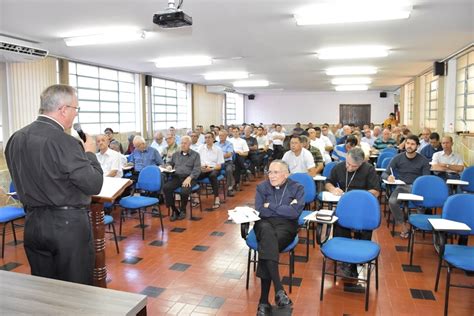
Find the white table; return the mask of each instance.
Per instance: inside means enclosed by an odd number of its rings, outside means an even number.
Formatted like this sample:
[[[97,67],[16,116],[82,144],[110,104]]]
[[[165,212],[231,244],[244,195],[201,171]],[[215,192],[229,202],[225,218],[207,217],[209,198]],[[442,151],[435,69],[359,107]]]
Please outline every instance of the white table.
[[[469,182],[467,181],[455,179],[449,179],[445,182],[449,185],[461,185],[465,186],[469,185]]]
[[[316,181],[324,181],[328,178],[326,177],[321,175],[317,175],[313,177],[313,180]]]
[[[399,193],[397,197],[397,200],[404,201],[423,201],[424,199],[424,197],[423,196],[410,193]]]
[[[0,315],[122,315],[146,315],[147,296],[143,295],[67,282],[24,274],[0,270],[0,295],[1,299],[0,310]]]
[[[432,226],[434,230],[439,231],[456,231],[460,232],[465,231],[470,231],[471,229],[469,226],[464,223],[445,219],[439,218],[429,218],[428,220]]]

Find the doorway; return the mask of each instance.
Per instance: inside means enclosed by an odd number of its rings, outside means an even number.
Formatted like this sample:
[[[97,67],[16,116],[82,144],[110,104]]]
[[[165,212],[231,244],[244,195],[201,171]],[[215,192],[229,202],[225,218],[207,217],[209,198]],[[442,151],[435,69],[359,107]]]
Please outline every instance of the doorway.
[[[343,125],[347,125],[351,123],[362,128],[364,124],[369,124],[371,121],[371,104],[340,104],[340,118],[339,120]]]

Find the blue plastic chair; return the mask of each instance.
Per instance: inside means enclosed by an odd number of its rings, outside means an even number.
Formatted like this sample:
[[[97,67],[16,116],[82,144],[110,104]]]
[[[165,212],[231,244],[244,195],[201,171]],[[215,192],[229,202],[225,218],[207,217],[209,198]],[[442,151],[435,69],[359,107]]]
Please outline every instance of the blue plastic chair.
[[[378,257],[380,253],[380,247],[377,243],[366,240],[358,240],[342,237],[335,237],[323,243],[321,247],[321,251],[323,255],[323,262],[321,284],[320,300],[323,301],[324,283],[325,274],[333,275],[335,285],[337,274],[337,262],[342,262],[352,264],[368,264],[366,279],[352,278],[366,282],[365,303],[365,310],[368,311],[368,302],[370,286],[370,277],[372,270],[372,265],[375,265],[376,289],[378,289]],[[380,206],[377,199],[372,194],[367,191],[359,190],[354,190],[344,194],[341,198],[336,209],[336,215],[338,218],[338,224],[343,227],[354,230],[373,230],[379,227],[381,219],[380,214]],[[327,259],[334,260],[334,273],[326,272],[326,263]]]
[[[189,204],[188,202],[190,209],[190,219],[193,220],[199,220],[202,218],[198,217],[194,217],[192,214],[193,209],[192,194],[194,193],[198,193],[198,197],[200,210],[202,213],[202,207],[201,198],[199,193],[200,189],[200,185],[198,184],[194,184],[191,189],[191,193],[189,196]],[[182,199],[181,193],[182,191],[181,187],[179,187],[173,191],[175,195],[180,195]]]
[[[246,238],[246,243],[249,248],[248,257],[247,268],[246,285],[246,289],[250,288],[249,287],[250,265],[253,261],[254,265],[254,272],[255,270],[255,265],[257,261],[258,243],[254,230],[252,229],[248,234]],[[293,292],[292,291],[292,285],[294,269],[294,248],[298,245],[299,239],[296,234],[295,239],[280,253],[289,253],[289,293]],[[252,257],[252,252],[253,254],[253,260]]]
[[[413,207],[425,209],[432,208],[430,209],[442,208],[449,195],[449,190],[444,180],[439,177],[430,175],[420,176],[414,181],[411,193],[418,195],[423,196],[423,202],[414,202],[410,203],[412,209]],[[410,253],[410,266],[413,262],[413,258],[415,239],[415,235],[417,231],[428,232],[432,232],[432,227],[427,219],[434,218],[440,218],[440,215],[412,214],[408,218],[408,223],[410,224],[410,228],[408,242],[408,250]]]
[[[311,207],[311,203],[315,202],[316,196],[316,186],[314,181],[312,177],[307,173],[294,173],[289,176],[289,178],[298,183],[304,186],[304,196],[305,208],[302,212],[298,219],[298,225],[303,228],[305,228],[307,232],[306,241],[306,255],[305,260],[308,261],[309,259],[309,243],[310,245],[309,237],[309,233],[310,227],[306,227],[304,218],[308,215],[312,213]],[[315,245],[315,232],[313,226],[313,248]]]
[[[474,166],[469,166],[471,167],[466,168],[461,175],[461,180],[470,182],[468,183],[470,184],[466,186],[462,186],[461,189],[463,191],[471,193],[474,193]]]
[[[144,240],[144,231],[145,227],[144,220],[144,216],[147,208],[153,206],[152,214],[158,214],[160,219],[161,229],[162,233],[164,231],[162,215],[159,205],[159,199],[154,197],[142,196],[129,196],[121,199],[119,203],[122,208],[120,224],[120,236],[122,232],[122,222],[124,218],[124,210],[137,210],[142,231],[142,240]],[[135,188],[141,191],[145,194],[156,194],[160,192],[161,186],[161,173],[159,167],[154,165],[152,165],[144,168],[140,173]]]
[[[10,206],[6,206],[0,207],[0,221],[3,225],[2,236],[2,247],[1,258],[4,258],[5,238],[6,232],[6,228],[9,223],[11,223],[12,230],[14,239],[15,246],[17,243],[17,241],[15,229],[15,225],[14,221],[22,218],[26,215],[24,210],[22,207]],[[13,182],[10,182],[9,193],[16,192]],[[18,195],[11,195],[10,197],[17,201]]]
[[[398,149],[394,147],[388,147],[384,148],[382,151],[381,149],[381,153],[386,152],[391,152],[395,154],[399,153],[398,152]]]
[[[225,203],[226,199],[226,186],[225,169],[221,168],[218,176],[217,177],[218,184],[219,184],[222,190],[223,194],[223,201],[221,201],[221,203]],[[206,198],[208,197],[209,193],[209,188],[211,185],[210,181],[208,177],[204,178],[197,181],[205,190]],[[221,166],[224,167],[224,165]]]
[[[378,157],[377,156],[376,167],[379,168],[383,168],[382,164],[385,159],[388,158],[393,158],[396,154],[396,152],[392,151],[388,151],[387,149],[383,151],[382,151]]]
[[[448,315],[449,293],[450,287],[456,287],[474,289],[473,286],[455,284],[451,284],[451,274],[453,269],[456,268],[470,273],[474,272],[474,246],[468,246],[449,244],[445,244],[446,235],[436,233],[435,236],[440,236],[434,239],[440,241],[440,244],[436,245],[439,250],[439,259],[435,287],[435,291],[437,291],[439,282],[440,273],[443,261],[446,262],[447,272],[445,298],[444,315]],[[472,229],[466,232],[452,232],[460,235],[469,236],[474,235],[474,195],[470,194],[456,194],[448,198],[443,208],[442,217],[444,219],[465,223]]]
[[[104,225],[112,228],[112,233],[114,238],[117,254],[121,253],[119,251],[119,249],[118,242],[115,227],[114,218],[110,215],[105,215],[104,218]]]
[[[332,169],[340,162],[336,162],[334,161],[325,165],[324,170],[323,168],[322,176],[326,177],[326,178],[330,176]],[[319,204],[319,209],[321,209],[323,205],[324,201],[323,200],[323,191],[321,191],[320,193],[319,191],[317,198],[320,203]],[[332,203],[329,204],[332,206]]]

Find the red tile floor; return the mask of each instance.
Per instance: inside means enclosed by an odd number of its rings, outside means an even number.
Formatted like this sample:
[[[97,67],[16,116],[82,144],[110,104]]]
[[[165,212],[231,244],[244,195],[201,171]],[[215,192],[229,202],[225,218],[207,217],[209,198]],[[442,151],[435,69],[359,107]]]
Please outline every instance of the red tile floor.
[[[246,185],[236,196],[231,198],[216,211],[199,213],[195,208],[193,213],[203,218],[199,221],[186,220],[170,222],[168,217],[164,218],[165,231],[161,234],[158,218],[146,217],[145,241],[142,242],[138,219],[126,218],[122,235],[127,237],[119,242],[120,254],[116,253],[113,240],[107,240],[106,259],[109,275],[108,288],[144,294],[148,295],[148,315],[255,315],[259,294],[259,282],[252,271],[249,290],[245,290],[245,274],[248,249],[240,236],[240,226],[227,222],[227,210],[249,203],[253,203],[256,185],[261,178]],[[379,243],[382,249],[379,261],[379,290],[375,291],[375,284],[372,280],[368,313],[364,309],[364,294],[343,291],[345,280],[339,279],[334,285],[330,276],[326,277],[323,302],[319,301],[322,260],[318,247],[310,249],[310,262],[296,262],[295,277],[301,279],[301,286],[294,286],[290,296],[294,303],[293,309],[278,311],[275,315],[443,315],[446,270],[442,272],[439,292],[434,292],[437,257],[431,245],[417,245],[413,264],[420,265],[422,272],[404,272],[401,265],[408,263],[408,253],[396,251],[395,246],[406,246],[406,241],[392,236],[383,222],[380,228],[375,232],[373,240]],[[474,291],[467,289],[451,288],[450,315],[474,315]],[[22,246],[11,243],[6,246],[5,258],[0,261],[0,269],[6,269],[21,273],[29,273],[29,266]],[[473,284],[474,278],[458,272],[453,277],[453,282]],[[213,199],[202,196],[203,209],[211,205]],[[299,244],[297,254],[304,255],[305,247]],[[281,266],[282,277],[288,274],[287,267]],[[7,235],[7,243],[14,239],[10,231]],[[22,228],[17,233],[22,240]],[[286,254],[281,260],[289,260]],[[162,211],[168,214],[163,206]]]

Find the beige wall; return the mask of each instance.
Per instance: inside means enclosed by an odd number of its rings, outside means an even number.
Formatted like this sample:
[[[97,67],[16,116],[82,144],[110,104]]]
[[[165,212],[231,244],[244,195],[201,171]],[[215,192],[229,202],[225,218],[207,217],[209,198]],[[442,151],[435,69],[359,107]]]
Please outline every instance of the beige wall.
[[[205,86],[193,84],[193,98],[192,96],[193,104],[193,128],[197,125],[203,125],[205,130],[212,124],[222,124],[222,106],[225,99],[225,94],[220,94],[208,93]]]

